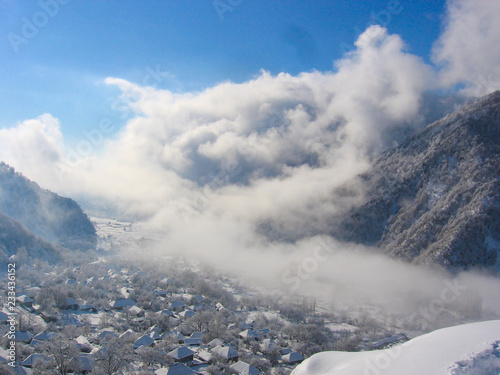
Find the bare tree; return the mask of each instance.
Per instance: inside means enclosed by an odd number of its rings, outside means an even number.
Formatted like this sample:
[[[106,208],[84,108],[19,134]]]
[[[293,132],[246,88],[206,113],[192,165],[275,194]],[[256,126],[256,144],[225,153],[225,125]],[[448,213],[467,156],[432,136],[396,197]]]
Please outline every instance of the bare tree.
[[[96,353],[95,360],[95,366],[93,372],[93,374],[111,375],[118,374],[129,366],[129,364],[133,359],[133,351],[131,346],[124,344],[120,339],[112,339],[104,343],[100,351]]]
[[[167,363],[166,356],[165,352],[160,350],[156,348],[147,347],[143,347],[139,349],[138,348],[137,353],[140,361],[144,363],[148,368],[155,369]]]
[[[16,372],[10,367],[6,364],[4,363],[0,363],[0,373],[6,375],[16,375]]]
[[[278,347],[273,347],[266,357],[270,362],[272,366],[274,366],[278,365],[280,358],[281,360],[281,355],[280,351]]]
[[[206,338],[210,340],[216,338],[222,338],[222,334],[223,336],[227,330],[227,325],[226,327],[227,320],[223,313],[221,312],[217,312],[208,323],[208,334]]]
[[[22,311],[21,310],[18,314],[18,327],[20,331],[29,331],[34,332],[36,327],[36,323],[32,314]]]
[[[44,346],[43,351],[49,355],[53,362],[53,366],[57,371],[58,374],[65,375],[71,372],[79,371],[80,363],[79,357],[80,353],[76,341],[62,335],[59,335],[47,342]]]
[[[210,322],[214,319],[214,314],[209,311],[205,311],[201,310],[203,311],[198,311],[195,315],[190,318],[187,323],[191,326],[190,327],[196,331],[200,332],[204,332],[208,330]]]

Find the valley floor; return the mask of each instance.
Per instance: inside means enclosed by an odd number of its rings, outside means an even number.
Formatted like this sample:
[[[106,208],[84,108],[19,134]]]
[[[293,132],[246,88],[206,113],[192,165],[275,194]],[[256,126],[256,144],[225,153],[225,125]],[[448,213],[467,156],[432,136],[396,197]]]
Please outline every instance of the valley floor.
[[[407,360],[416,355],[422,358],[439,358],[445,366],[461,360],[452,374],[487,374],[467,371],[471,368],[497,366],[498,346],[493,346],[500,337],[499,321],[473,324],[463,331],[449,331],[445,336],[435,333],[409,340],[428,331],[429,327],[405,325],[405,321],[381,312],[379,307],[363,306],[356,309],[340,309],[311,297],[286,295],[278,290],[265,290],[243,285],[236,275],[225,275],[192,261],[173,256],[151,257],[143,249],[156,239],[152,233],[143,234],[134,224],[105,219],[93,219],[102,242],[97,253],[68,253],[63,264],[50,264],[43,260],[32,260],[20,255],[10,259],[16,268],[14,284],[9,277],[7,264],[0,280],[0,302],[4,307],[0,315],[0,374],[49,374],[53,373],[96,374],[170,374],[175,372],[190,374],[289,374],[297,367],[294,374],[356,374],[409,374],[413,372],[384,372],[381,367],[407,370],[412,363]],[[453,346],[462,342],[475,344],[479,332],[485,332],[484,341],[477,346]],[[446,315],[454,314],[456,321],[467,321],[459,313],[445,310]],[[132,248],[137,257],[124,256],[123,248]],[[434,316],[432,323],[441,324],[441,320]],[[10,297],[13,290],[16,296],[15,304]],[[439,350],[433,349],[437,342]]]

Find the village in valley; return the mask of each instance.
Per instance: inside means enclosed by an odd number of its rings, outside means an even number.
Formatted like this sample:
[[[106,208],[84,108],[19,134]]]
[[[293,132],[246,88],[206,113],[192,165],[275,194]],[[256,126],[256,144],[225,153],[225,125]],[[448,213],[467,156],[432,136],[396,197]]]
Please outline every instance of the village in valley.
[[[1,297],[0,328],[2,335],[0,354],[0,373],[5,374],[194,374],[289,374],[302,361],[316,352],[331,350],[357,351],[368,344],[395,334],[366,317],[355,320],[319,308],[313,298],[286,295],[278,290],[266,293],[249,289],[236,280],[188,260],[166,256],[153,261],[127,257],[117,251],[109,250],[92,253],[73,252],[67,254],[64,265],[51,264],[41,259],[31,261],[21,249],[10,260],[16,267],[16,300],[13,308],[8,308],[8,278],[0,278],[4,293]],[[12,344],[16,357],[12,358]]]

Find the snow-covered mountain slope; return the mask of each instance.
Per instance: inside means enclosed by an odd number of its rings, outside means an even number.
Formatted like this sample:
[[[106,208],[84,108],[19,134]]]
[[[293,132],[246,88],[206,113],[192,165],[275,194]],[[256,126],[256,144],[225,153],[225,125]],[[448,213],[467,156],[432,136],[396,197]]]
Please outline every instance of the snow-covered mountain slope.
[[[343,240],[383,247],[388,254],[416,263],[425,264],[437,263],[450,268],[468,268],[472,266],[496,266],[500,247],[500,90],[463,107],[455,112],[428,126],[396,147],[385,152],[375,161],[372,169],[359,177],[353,185],[363,187],[359,205],[331,220],[331,234]]]
[[[95,229],[88,217],[74,200],[60,196],[42,188],[37,184],[18,173],[11,167],[0,161],[0,212],[18,222],[27,229],[43,239],[68,248],[85,250],[91,248],[95,248],[97,238]],[[14,252],[17,249],[9,249]]]
[[[300,365],[293,371],[291,375],[442,375],[449,375],[468,374],[483,375],[498,374],[500,370],[500,320],[495,320],[461,325],[442,329],[420,336],[400,345],[385,350],[361,352],[324,352],[315,354]]]
[[[56,246],[49,242],[44,240],[27,229],[17,221],[8,216],[3,214],[0,211],[0,264],[8,263],[8,258],[15,254],[22,256],[19,251],[19,249],[24,248],[27,252],[25,254],[31,258],[42,258],[50,263],[52,263],[61,260],[60,253]]]

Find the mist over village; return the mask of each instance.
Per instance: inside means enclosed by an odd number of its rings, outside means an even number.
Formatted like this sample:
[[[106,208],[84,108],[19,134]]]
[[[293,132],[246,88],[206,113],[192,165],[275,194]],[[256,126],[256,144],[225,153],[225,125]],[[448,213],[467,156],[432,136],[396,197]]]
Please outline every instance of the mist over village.
[[[46,0],[23,2],[1,1],[0,82],[0,375],[89,374],[93,375],[134,374],[408,375],[412,374],[487,375],[500,373],[500,40],[500,2],[488,0],[290,2],[285,0],[123,1]]]

